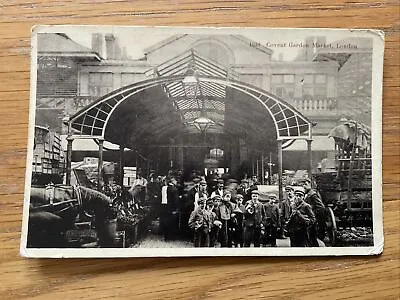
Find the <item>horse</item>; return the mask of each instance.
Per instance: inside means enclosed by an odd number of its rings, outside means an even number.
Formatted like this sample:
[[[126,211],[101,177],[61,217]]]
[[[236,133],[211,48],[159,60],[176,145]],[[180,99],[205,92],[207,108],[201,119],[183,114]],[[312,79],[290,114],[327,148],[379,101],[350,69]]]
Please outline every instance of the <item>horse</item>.
[[[44,187],[31,187],[30,196],[29,221],[28,232],[28,247],[64,247],[66,241],[65,236],[66,231],[74,228],[75,221],[78,215],[93,218],[96,229],[100,247],[113,247],[115,243],[115,233],[109,227],[110,220],[113,219],[112,201],[109,197],[98,191],[82,186],[52,185]]]

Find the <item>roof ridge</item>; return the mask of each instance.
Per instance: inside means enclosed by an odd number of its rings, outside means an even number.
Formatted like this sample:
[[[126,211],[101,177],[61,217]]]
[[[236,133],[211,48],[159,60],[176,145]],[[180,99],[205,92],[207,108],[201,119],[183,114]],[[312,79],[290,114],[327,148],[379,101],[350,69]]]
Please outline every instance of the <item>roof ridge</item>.
[[[182,38],[183,37],[189,35],[187,34],[176,34],[172,36],[162,40],[158,42],[153,45],[148,47],[143,50],[144,54],[147,55],[147,54],[155,51],[160,48],[165,46],[173,42]]]
[[[251,39],[242,35],[236,34],[231,34],[231,36],[247,44],[248,44],[249,47],[252,47],[260,51],[268,54],[272,54],[273,52],[273,50],[262,45],[262,44]]]
[[[54,33],[57,35],[66,39],[74,44],[79,47],[84,49],[85,50],[90,52],[97,53],[96,51],[95,51],[91,48],[83,45],[77,42],[70,38],[67,34],[63,33]]]

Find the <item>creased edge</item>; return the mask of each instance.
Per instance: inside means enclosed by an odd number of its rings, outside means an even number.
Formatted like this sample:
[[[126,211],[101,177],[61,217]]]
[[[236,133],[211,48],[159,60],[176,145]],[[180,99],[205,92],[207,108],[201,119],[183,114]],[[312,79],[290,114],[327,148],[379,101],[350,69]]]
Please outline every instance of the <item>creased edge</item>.
[[[384,245],[384,237],[382,237],[382,239],[375,245],[374,246],[370,252],[369,251],[369,255],[381,255],[383,253]]]
[[[350,32],[361,32],[371,34],[378,37],[378,38],[384,42],[385,40],[385,32],[383,30],[371,29],[349,29]]]

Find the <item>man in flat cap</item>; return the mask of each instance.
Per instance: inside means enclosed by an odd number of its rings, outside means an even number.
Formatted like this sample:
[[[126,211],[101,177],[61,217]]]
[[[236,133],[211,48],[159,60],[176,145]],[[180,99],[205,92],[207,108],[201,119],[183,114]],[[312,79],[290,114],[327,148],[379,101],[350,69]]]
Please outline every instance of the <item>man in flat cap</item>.
[[[278,229],[280,226],[280,217],[279,208],[275,201],[278,197],[272,193],[268,195],[268,198],[265,204],[263,204],[265,211],[264,228],[265,234],[264,232],[263,245],[265,246],[268,244],[270,244],[272,248],[277,246],[276,242]]]
[[[251,178],[251,182],[250,185],[252,186],[256,186],[260,184],[258,179],[258,175],[257,174],[253,174]]]
[[[199,198],[203,197],[207,199],[208,197],[206,189],[207,185],[204,179],[202,179],[198,177],[197,177],[193,179],[194,186],[192,187],[188,193],[188,198],[195,210],[198,206],[198,202]]]
[[[287,223],[287,228],[290,239],[291,247],[304,247],[311,246],[309,242],[308,235],[309,228],[315,223],[315,217],[313,212],[311,206],[304,201],[305,194],[304,189],[300,187],[294,190],[295,198],[295,206],[289,219]]]
[[[254,247],[260,247],[260,243],[261,233],[264,229],[264,225],[263,223],[265,216],[265,211],[262,205],[259,200],[259,190],[253,190],[251,195],[251,199],[246,202],[245,206],[244,219],[245,217],[244,224],[244,247],[249,247],[252,242],[254,243]]]
[[[251,199],[251,191],[249,185],[249,180],[247,179],[242,179],[238,189],[237,192],[237,194],[241,194],[243,197],[245,202]]]
[[[307,178],[308,179],[303,180],[302,185],[305,191],[305,197],[304,201],[310,205],[316,218],[316,222],[314,224],[310,229],[309,235],[310,241],[313,247],[317,247],[319,246],[317,238],[323,241],[325,234],[325,223],[326,219],[325,212],[325,206],[323,203],[319,193],[312,189],[311,184],[311,179]]]
[[[203,198],[208,199],[207,186],[206,180],[199,178],[196,182],[195,190],[192,191],[193,194],[194,192],[194,196],[192,196],[194,203],[194,208],[196,209],[198,206],[198,199]]]
[[[209,234],[211,230],[212,222],[210,214],[206,210],[206,199],[202,197],[198,199],[198,207],[191,214],[188,223],[189,227],[194,230],[194,247],[209,247],[210,242],[209,238]]]

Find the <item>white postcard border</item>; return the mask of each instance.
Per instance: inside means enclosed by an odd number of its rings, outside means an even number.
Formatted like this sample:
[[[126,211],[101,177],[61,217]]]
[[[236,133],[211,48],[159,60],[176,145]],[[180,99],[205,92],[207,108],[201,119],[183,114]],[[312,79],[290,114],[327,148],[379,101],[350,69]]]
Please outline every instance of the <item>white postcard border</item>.
[[[133,257],[189,257],[212,256],[327,256],[362,255],[377,255],[382,253],[384,244],[382,202],[382,90],[383,70],[384,32],[376,30],[350,29],[286,28],[223,27],[218,28],[208,27],[168,27],[158,26],[154,27],[132,26],[56,25],[45,25],[32,27],[30,96],[29,117],[28,142],[24,198],[20,253],[24,257],[68,258]],[[351,32],[361,37],[367,37],[373,39],[372,76],[372,93],[371,97],[372,105],[371,115],[372,149],[373,158],[372,165],[373,230],[374,246],[362,247],[352,247],[286,248],[90,248],[86,249],[70,248],[27,248],[27,240],[30,192],[32,168],[36,99],[37,67],[37,33],[43,33],[62,32],[63,28],[74,28],[78,31],[81,26],[92,31],[105,30],[113,31],[122,28],[152,28],[181,33],[189,33],[204,34],[216,29],[219,34],[226,34],[243,30],[263,31],[286,30],[301,30],[313,32],[318,29],[318,34],[328,34],[333,31],[338,32]]]

